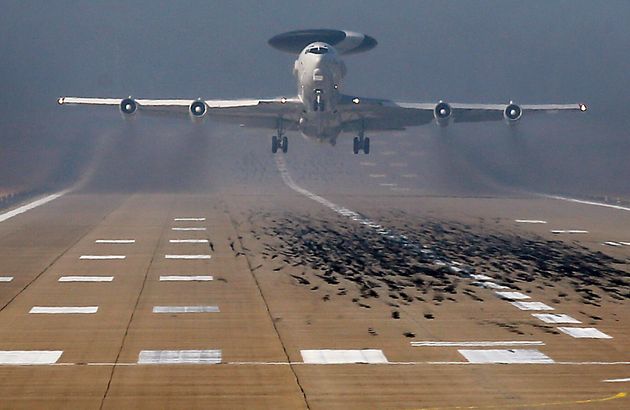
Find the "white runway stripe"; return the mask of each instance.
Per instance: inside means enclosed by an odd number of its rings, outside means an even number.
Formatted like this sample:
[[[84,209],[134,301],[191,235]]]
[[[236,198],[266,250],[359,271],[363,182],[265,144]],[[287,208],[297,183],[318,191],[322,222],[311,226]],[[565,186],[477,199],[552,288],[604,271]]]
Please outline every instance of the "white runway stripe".
[[[175,231],[206,231],[206,228],[204,227],[173,227],[172,230]]]
[[[607,339],[612,339],[612,337],[602,332],[595,328],[582,328],[562,327],[558,327],[557,329],[575,338],[584,338]]]
[[[59,282],[109,282],[113,281],[114,277],[112,276],[63,276],[58,279]]]
[[[611,379],[603,380],[603,382],[613,382],[611,383],[618,382],[630,382],[630,378],[620,378],[618,379]]]
[[[29,351],[0,351],[0,365],[47,365],[56,363],[64,352],[62,351],[38,351],[33,350]]]
[[[568,315],[564,314],[533,314],[531,315],[541,320],[546,323],[561,323],[578,324],[582,322]]]
[[[70,191],[61,191],[63,192],[56,193],[43,198],[22,206],[6,213],[0,214],[0,222],[3,222],[13,217],[26,212],[39,206],[43,205],[60,197],[64,195]]]
[[[197,221],[199,222],[206,221],[206,218],[204,217],[181,217],[179,218],[175,218],[172,220],[177,221]]]
[[[11,282],[14,278],[15,277],[9,276],[0,276],[0,282]]]
[[[171,239],[173,240],[169,240],[169,243],[181,244],[184,243],[208,243],[210,242],[206,239]]]
[[[547,224],[547,221],[541,220],[535,220],[521,219],[517,219],[514,221],[518,223],[537,224]]]
[[[370,364],[387,363],[387,359],[381,350],[372,349],[354,350],[337,350],[327,349],[325,350],[301,350],[301,355],[305,364],[341,364],[364,363]]]
[[[543,346],[545,343],[541,341],[472,341],[450,342],[422,341],[412,341],[411,344],[414,347],[481,347],[504,346]]]
[[[126,259],[126,255],[81,255],[80,258],[82,260],[121,260]]]
[[[103,244],[132,244],[136,242],[134,239],[99,239],[94,241],[96,242],[94,243]]]
[[[190,275],[186,276],[180,275],[171,275],[169,276],[160,276],[159,280],[162,281],[211,281],[213,280],[213,276],[206,276]]]
[[[555,310],[554,308],[547,305],[541,302],[524,302],[512,301],[514,302],[509,302],[509,303],[518,308],[522,310],[541,311],[551,310]]]
[[[394,187],[398,185],[399,184],[393,183],[379,183],[380,186],[387,187]]]
[[[34,314],[92,314],[98,312],[98,306],[74,307],[51,307],[33,306],[29,312],[29,313]]]
[[[626,207],[622,206],[609,204],[583,200],[559,196],[545,195],[541,195],[548,198],[583,204],[610,208],[620,210],[626,211],[630,211],[630,207]]]
[[[554,363],[554,361],[546,355],[535,349],[511,349],[507,350],[458,350],[459,353],[472,363],[516,363],[541,364]]]
[[[510,289],[509,287],[502,285],[497,284],[493,282],[487,281],[484,281],[480,282],[473,282],[472,284],[476,286],[479,286],[491,289],[499,290],[504,289]]]
[[[220,312],[218,306],[153,306],[153,313],[216,313]]]
[[[167,259],[187,259],[191,260],[198,259],[211,259],[211,255],[178,255],[169,254],[165,255],[166,260]]]
[[[550,232],[554,234],[565,234],[563,233],[570,234],[585,234],[590,232],[586,230],[570,229],[568,230],[551,230]]]
[[[530,296],[528,296],[520,292],[499,291],[495,291],[496,294],[501,297],[505,299],[516,300],[521,300],[530,299]]]
[[[476,280],[485,281],[492,281],[493,279],[493,278],[486,275],[480,274],[471,274],[470,277]]]
[[[140,352],[137,364],[217,364],[221,363],[221,350],[144,350]]]
[[[622,247],[623,245],[622,243],[611,241],[607,241],[602,244],[615,247]]]
[[[384,178],[387,176],[384,174],[369,174],[369,177],[372,178]]]

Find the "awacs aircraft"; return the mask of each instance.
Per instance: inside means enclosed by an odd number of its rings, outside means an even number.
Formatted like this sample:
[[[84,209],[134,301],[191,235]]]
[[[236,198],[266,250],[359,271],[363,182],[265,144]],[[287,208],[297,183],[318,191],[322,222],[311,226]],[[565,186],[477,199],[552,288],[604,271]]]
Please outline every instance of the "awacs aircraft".
[[[155,99],[62,97],[57,100],[60,105],[75,105],[117,106],[125,118],[144,111],[155,110],[186,114],[196,121],[208,117],[234,122],[245,126],[276,130],[271,139],[272,152],[282,151],[286,153],[288,149],[287,131],[298,131],[308,138],[335,144],[340,133],[354,133],[353,152],[369,154],[370,140],[365,133],[400,130],[433,122],[440,126],[445,126],[452,122],[475,122],[504,120],[509,124],[516,124],[524,115],[565,111],[586,111],[586,104],[561,104],[519,105],[512,102],[500,104],[477,104],[438,102],[395,102],[387,99],[365,98],[355,95],[344,94],[342,90],[346,67],[340,56],[362,52],[374,48],[378,42],[370,36],[350,31],[316,29],[294,31],[278,35],[268,40],[271,46],[282,51],[299,54],[292,70],[297,79],[297,96],[266,99],[225,100],[207,99]]]

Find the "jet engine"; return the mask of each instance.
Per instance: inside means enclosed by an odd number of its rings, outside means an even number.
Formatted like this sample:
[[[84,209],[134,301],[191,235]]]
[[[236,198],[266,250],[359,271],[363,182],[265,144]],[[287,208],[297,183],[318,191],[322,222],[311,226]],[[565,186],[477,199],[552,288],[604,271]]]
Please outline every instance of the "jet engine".
[[[511,103],[505,107],[503,114],[504,118],[508,124],[513,124],[522,118],[522,109],[519,105],[512,103]]]
[[[121,101],[119,107],[120,111],[123,115],[123,117],[135,114],[137,110],[138,106],[136,101],[133,98],[129,97],[130,98],[126,98]]]
[[[189,107],[189,111],[190,115],[193,120],[199,120],[203,118],[207,112],[207,106],[205,102],[201,100],[197,100],[193,102],[192,102]]]
[[[451,106],[447,103],[441,101],[434,107],[433,114],[437,124],[441,126],[448,126],[449,122],[452,115],[452,110]]]

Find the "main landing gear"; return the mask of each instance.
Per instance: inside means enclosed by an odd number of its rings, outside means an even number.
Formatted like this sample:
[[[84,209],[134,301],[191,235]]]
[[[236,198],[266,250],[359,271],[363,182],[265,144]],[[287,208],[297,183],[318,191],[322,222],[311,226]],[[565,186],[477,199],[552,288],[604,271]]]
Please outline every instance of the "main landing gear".
[[[272,135],[272,153],[276,154],[279,148],[283,153],[287,153],[288,149],[288,139],[286,136],[280,137],[274,135],[273,137]]]
[[[368,137],[364,137],[363,134],[360,134],[359,137],[355,137],[353,140],[353,150],[354,154],[358,154],[360,152],[359,151],[363,150],[364,154],[369,154],[370,150],[370,138]]]
[[[284,134],[283,122],[282,118],[278,118],[277,123],[277,135],[272,136],[272,153],[276,154],[279,148],[283,153],[287,153],[288,149],[288,138],[282,134]]]

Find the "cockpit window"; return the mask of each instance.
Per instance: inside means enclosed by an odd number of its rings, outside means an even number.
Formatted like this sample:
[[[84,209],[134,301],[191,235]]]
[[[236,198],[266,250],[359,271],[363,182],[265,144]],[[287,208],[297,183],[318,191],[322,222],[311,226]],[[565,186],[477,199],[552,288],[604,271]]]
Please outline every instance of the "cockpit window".
[[[316,46],[307,50],[307,53],[316,54],[324,54],[328,53],[329,49],[326,47]]]

